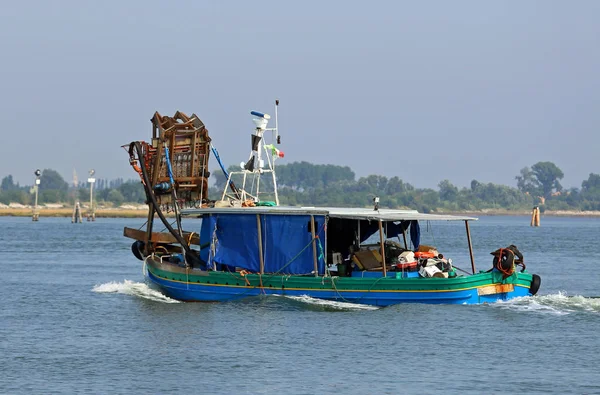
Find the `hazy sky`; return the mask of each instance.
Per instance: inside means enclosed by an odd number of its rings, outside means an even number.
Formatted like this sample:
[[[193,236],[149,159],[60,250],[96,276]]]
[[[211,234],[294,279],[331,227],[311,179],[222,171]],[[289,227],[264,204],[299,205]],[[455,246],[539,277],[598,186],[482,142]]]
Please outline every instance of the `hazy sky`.
[[[83,180],[91,167],[99,178],[137,178],[120,146],[135,140],[149,140],[154,110],[170,116],[177,110],[200,115],[227,165],[248,159],[252,126],[250,110],[272,112],[275,97],[281,100],[279,115],[285,163],[302,160],[350,166],[360,176],[371,174],[396,175],[418,187],[435,187],[443,178],[465,187],[473,179],[516,186],[514,178],[522,168],[543,160],[555,162],[565,173],[563,187],[580,186],[591,172],[600,173],[600,1],[330,1],[74,1],[5,1],[0,12],[0,114],[1,118],[0,177],[11,174],[22,184],[32,184],[34,168],[53,168],[70,181],[74,168]]]

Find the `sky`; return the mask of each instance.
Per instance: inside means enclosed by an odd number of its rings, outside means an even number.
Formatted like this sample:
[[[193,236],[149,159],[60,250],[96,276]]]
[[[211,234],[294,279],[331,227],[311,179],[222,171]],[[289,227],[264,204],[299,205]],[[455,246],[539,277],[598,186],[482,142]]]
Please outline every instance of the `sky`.
[[[69,182],[75,168],[81,181],[93,167],[98,178],[137,178],[121,145],[137,140],[150,140],[153,112],[172,116],[177,110],[198,115],[204,122],[226,166],[248,159],[252,127],[251,109],[273,114],[274,99],[279,98],[279,125],[285,157],[278,164],[300,161],[350,166],[359,177],[374,174],[397,176],[417,187],[436,187],[444,178],[459,186],[469,186],[472,180],[516,186],[515,177],[523,167],[542,161],[552,161],[564,172],[563,187],[578,187],[592,173],[600,173],[600,44],[600,1],[507,0],[503,1],[251,1],[64,1],[17,1],[4,3],[0,15],[0,136],[0,178],[10,174],[23,185],[32,185],[36,168],[57,170]]]

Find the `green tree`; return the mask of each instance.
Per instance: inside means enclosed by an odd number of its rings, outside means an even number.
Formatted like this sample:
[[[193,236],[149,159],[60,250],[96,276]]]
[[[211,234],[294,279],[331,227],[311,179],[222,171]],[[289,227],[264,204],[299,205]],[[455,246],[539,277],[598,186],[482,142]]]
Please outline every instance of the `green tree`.
[[[59,173],[54,170],[50,169],[44,169],[41,176],[40,181],[39,187],[40,191],[47,190],[55,190],[62,191],[66,193],[68,190],[68,184]]]
[[[89,193],[90,193],[88,188],[78,188],[76,192],[77,200],[82,201],[82,202],[89,201]]]
[[[334,183],[346,181],[354,181],[355,175],[353,171],[347,166],[327,165],[320,165],[312,164],[304,161],[302,162],[294,162],[276,167],[278,184],[280,185],[298,189],[324,187]]]
[[[143,185],[138,181],[129,180],[120,185],[117,189],[123,196],[125,201],[130,202],[142,203],[146,201],[146,196]]]
[[[31,195],[22,189],[14,189],[10,190],[0,190],[0,202],[7,205],[14,202],[24,204],[30,204],[31,200]]]
[[[588,180],[583,181],[582,186],[581,193],[577,196],[578,200],[577,203],[585,210],[600,210],[600,175],[592,173],[588,176]],[[573,195],[572,199],[576,199]]]
[[[448,179],[442,181],[437,185],[440,189],[439,194],[439,198],[443,201],[453,202],[456,201],[458,194],[458,188],[452,184]]]
[[[222,194],[224,188],[227,181],[227,177],[226,177],[221,169],[211,172],[211,177],[214,181],[215,188]],[[239,171],[242,169],[238,166],[229,166],[227,169],[228,173],[235,171]],[[238,177],[234,177],[232,180],[235,182],[242,179]]]
[[[563,178],[564,176],[563,172],[552,162],[538,162],[532,166],[531,170],[537,181],[537,183],[541,189],[543,196],[547,198],[550,197],[553,191],[561,191],[562,187],[559,180]]]
[[[596,190],[600,190],[600,175],[594,173],[590,173],[588,180],[584,180],[582,183],[582,192],[588,192]]]
[[[517,181],[517,188],[524,193],[528,193],[533,196],[536,196],[540,194],[539,185],[532,170],[528,166],[520,170],[520,175],[515,177]]]
[[[48,203],[57,203],[66,201],[66,196],[67,196],[66,192],[61,191],[57,189],[51,189],[41,190],[40,188],[39,195],[39,202]]]
[[[107,200],[111,202],[117,207],[123,204],[125,200],[124,196],[123,195],[120,191],[116,189],[111,189],[107,196]]]
[[[388,180],[385,191],[385,193],[389,195],[393,195],[400,194],[412,189],[411,185],[403,182],[399,177],[395,176]]]
[[[0,185],[0,190],[7,191],[14,190],[19,188],[18,185],[15,185],[13,180],[13,176],[12,175],[8,175],[2,179],[2,181]]]

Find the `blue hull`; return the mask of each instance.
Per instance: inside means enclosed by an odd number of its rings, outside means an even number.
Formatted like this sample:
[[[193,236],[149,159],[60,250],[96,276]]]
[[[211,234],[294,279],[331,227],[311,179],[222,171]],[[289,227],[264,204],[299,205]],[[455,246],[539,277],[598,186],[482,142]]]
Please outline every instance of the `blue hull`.
[[[518,297],[530,296],[529,289],[525,286],[514,284],[514,289],[510,292],[504,292],[486,295],[480,295],[477,287],[457,290],[407,291],[382,291],[378,290],[366,291],[306,289],[288,289],[251,287],[199,284],[187,282],[174,281],[156,276],[148,269],[148,278],[150,282],[160,289],[160,291],[171,298],[183,301],[214,302],[232,301],[247,297],[263,295],[304,296],[320,299],[380,306],[385,306],[403,303],[454,304],[472,304],[491,303]]]

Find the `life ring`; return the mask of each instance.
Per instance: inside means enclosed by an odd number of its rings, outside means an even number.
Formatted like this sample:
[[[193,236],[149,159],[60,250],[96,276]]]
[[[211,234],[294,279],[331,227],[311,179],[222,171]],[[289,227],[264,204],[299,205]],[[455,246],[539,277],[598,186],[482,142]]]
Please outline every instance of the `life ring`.
[[[143,252],[143,251],[145,247],[145,243],[139,240],[137,240],[131,245],[131,249],[134,256],[140,260],[144,261]]]
[[[418,262],[416,261],[412,261],[414,262],[409,262],[397,263],[394,265],[396,269],[396,271],[416,271],[418,267]]]
[[[414,253],[415,258],[422,259],[420,258],[425,259],[434,258],[435,256],[436,255],[432,252],[419,251]]]
[[[541,283],[541,278],[539,275],[535,274],[533,274],[532,277],[531,285],[530,286],[529,291],[532,296],[535,295],[538,291],[540,287]]]

